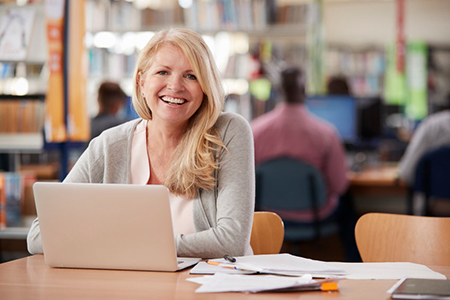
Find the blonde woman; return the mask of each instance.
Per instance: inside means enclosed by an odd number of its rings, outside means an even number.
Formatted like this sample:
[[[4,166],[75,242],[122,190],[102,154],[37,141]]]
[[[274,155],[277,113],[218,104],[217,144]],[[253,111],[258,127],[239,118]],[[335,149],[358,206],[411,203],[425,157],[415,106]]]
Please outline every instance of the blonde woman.
[[[207,45],[197,33],[186,29],[171,29],[158,32],[140,53],[134,75],[133,105],[141,118],[105,131],[97,138],[93,139],[88,148],[82,155],[64,181],[71,182],[150,184],[165,185],[169,190],[175,236],[178,256],[188,256],[208,258],[220,257],[226,254],[239,256],[253,254],[249,244],[254,207],[254,174],[253,141],[250,127],[246,120],[239,115],[222,112],[225,97],[219,73]],[[43,253],[39,230],[39,223],[36,218],[28,235],[28,248],[31,253]]]

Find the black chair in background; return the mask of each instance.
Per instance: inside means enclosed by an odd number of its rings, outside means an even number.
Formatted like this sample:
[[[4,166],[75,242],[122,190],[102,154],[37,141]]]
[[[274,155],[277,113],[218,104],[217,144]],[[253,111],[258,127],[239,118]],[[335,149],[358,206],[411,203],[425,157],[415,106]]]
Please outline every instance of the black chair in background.
[[[428,216],[432,215],[430,208],[430,202],[431,198],[450,199],[450,177],[449,173],[450,167],[450,146],[445,146],[426,153],[419,161],[415,173],[415,180],[413,185],[409,189],[407,201],[407,205],[408,213],[412,215],[413,213],[413,199],[416,192],[423,193],[425,199],[423,215]]]
[[[316,168],[306,163],[296,159],[288,157],[281,157],[260,164],[256,169],[256,210],[271,211],[276,212],[283,220],[285,227],[285,232],[284,241],[297,245],[302,242],[318,240],[319,238],[338,233],[339,229],[337,222],[328,220],[321,220],[319,217],[319,210],[325,203],[327,199],[326,186],[321,174]],[[311,222],[300,222],[287,216],[287,212],[304,212],[306,211],[312,212],[313,218]]]

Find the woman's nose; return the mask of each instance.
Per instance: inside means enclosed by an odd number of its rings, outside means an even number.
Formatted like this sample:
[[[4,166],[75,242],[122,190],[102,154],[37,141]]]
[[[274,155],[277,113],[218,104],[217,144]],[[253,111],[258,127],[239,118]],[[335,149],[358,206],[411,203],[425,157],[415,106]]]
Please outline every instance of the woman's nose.
[[[170,76],[169,80],[168,81],[168,88],[174,91],[184,90],[183,78],[178,76]]]

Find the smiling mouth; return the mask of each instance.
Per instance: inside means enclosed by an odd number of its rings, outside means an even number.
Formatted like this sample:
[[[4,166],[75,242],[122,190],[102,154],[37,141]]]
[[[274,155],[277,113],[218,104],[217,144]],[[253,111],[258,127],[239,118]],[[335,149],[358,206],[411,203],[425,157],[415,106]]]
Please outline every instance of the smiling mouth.
[[[181,105],[185,103],[187,101],[184,99],[180,98],[176,98],[165,96],[160,97],[160,99],[166,103],[171,104]]]

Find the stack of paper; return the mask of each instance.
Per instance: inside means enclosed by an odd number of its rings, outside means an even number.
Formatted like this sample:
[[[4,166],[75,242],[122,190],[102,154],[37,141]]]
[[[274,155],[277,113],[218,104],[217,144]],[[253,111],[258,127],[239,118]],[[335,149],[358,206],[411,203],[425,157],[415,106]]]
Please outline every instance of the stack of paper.
[[[309,275],[305,275],[301,277],[271,276],[273,275],[248,276],[244,275],[233,275],[222,273],[217,273],[213,276],[209,276],[190,278],[186,280],[201,284],[203,285],[197,289],[196,292],[201,293],[228,292],[249,292],[253,293],[265,291],[288,291],[311,290],[321,290],[321,283],[316,281]]]
[[[244,271],[258,273],[273,274],[295,276],[300,276],[304,274],[311,274],[315,277],[328,277],[333,276],[344,275],[347,273],[341,268],[332,266],[325,262],[313,260],[287,254],[277,254],[273,255],[260,255],[236,257],[236,263],[230,263],[222,259],[216,259],[212,261],[221,263],[221,266],[233,266]],[[191,274],[214,274],[218,269],[214,266],[205,266],[205,264],[200,264],[190,271]],[[214,270],[212,272],[208,272],[209,267]]]
[[[205,262],[198,263],[190,272],[190,274],[214,274],[218,272],[233,274],[253,274],[258,273],[297,276],[306,274],[310,274],[315,278],[333,278],[358,279],[401,279],[405,277],[416,278],[441,279],[447,279],[444,275],[434,271],[424,265],[412,263],[404,262],[370,263],[356,263],[326,262],[313,260],[287,254],[277,254],[273,255],[256,255],[252,256],[236,257],[236,262],[232,264],[222,259],[216,259],[212,261],[220,262],[220,266],[210,265]],[[236,266],[238,270],[222,267],[224,266]]]

